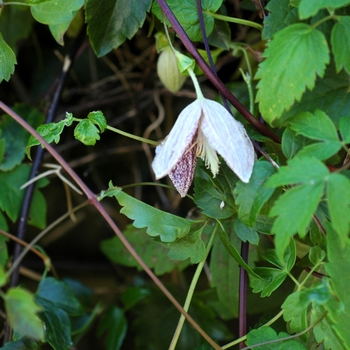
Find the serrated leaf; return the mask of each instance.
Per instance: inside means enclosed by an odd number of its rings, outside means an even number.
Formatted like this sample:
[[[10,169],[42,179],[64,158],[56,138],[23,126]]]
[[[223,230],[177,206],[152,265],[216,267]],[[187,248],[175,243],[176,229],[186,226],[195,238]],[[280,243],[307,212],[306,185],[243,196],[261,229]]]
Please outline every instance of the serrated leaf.
[[[332,327],[338,336],[342,340],[342,344],[347,344],[347,348],[350,343],[350,334],[348,326],[350,323],[350,301],[348,292],[350,289],[350,281],[348,278],[344,278],[344,271],[350,271],[350,245],[349,238],[344,246],[338,234],[334,231],[330,225],[326,225],[327,237],[327,256],[329,262],[325,264],[326,271],[330,277],[332,287],[341,303],[340,307],[336,307],[332,303],[324,304],[333,322]]]
[[[290,6],[290,0],[270,0],[265,8],[269,12],[264,21],[264,27],[262,33],[262,40],[268,40],[272,39],[273,35],[277,32],[290,25],[294,23],[299,22],[298,15],[298,9]]]
[[[55,307],[59,308],[65,311],[68,315],[76,316],[84,314],[85,312],[82,306],[79,302],[75,297],[73,293],[68,286],[68,285],[51,277],[41,279],[36,295],[37,297],[54,303]]]
[[[130,224],[123,232],[124,235],[137,252],[140,257],[144,260],[148,267],[153,269],[158,276],[172,271],[176,268],[180,269],[187,266],[188,262],[178,262],[172,261],[167,257],[168,250],[165,246],[150,239],[150,237],[146,234],[145,229],[137,229]],[[111,261],[124,266],[141,268],[140,266],[123,245],[118,237],[112,237],[114,238],[102,241],[100,247],[102,251]]]
[[[296,233],[298,233],[300,237],[305,237],[307,228],[316,210],[323,193],[324,185],[323,181],[318,183],[298,186],[289,190],[279,197],[272,208],[269,215],[273,217],[277,216],[273,225],[272,231],[275,235],[275,243],[277,254],[280,258],[281,257],[287,246],[291,237]]]
[[[334,25],[331,38],[332,48],[336,65],[337,73],[344,67],[350,74],[350,59],[349,61],[350,53],[350,49],[348,44],[350,41],[350,16],[337,16],[338,22]]]
[[[268,187],[275,187],[287,185],[292,184],[308,184],[313,185],[313,184],[325,181],[328,177],[330,173],[328,169],[322,162],[315,158],[299,158],[299,157],[288,161],[288,165],[279,168],[278,172],[273,175],[267,180],[266,185]]]
[[[97,56],[100,57],[108,53],[113,49],[118,47],[127,39],[131,39],[143,24],[146,17],[146,13],[150,8],[152,0],[105,0],[102,7],[100,0],[88,0],[85,7],[86,21],[88,25],[87,32],[89,36],[91,44]]]
[[[121,347],[126,334],[127,328],[127,321],[125,316],[123,310],[112,305],[104,314],[102,319],[99,324],[97,332],[100,337],[103,333],[107,333],[105,341],[106,349],[109,350],[119,350]]]
[[[257,232],[253,229],[245,225],[240,219],[236,219],[234,222],[234,229],[238,237],[244,242],[248,242],[255,245],[258,245],[259,241],[259,236]]]
[[[270,263],[275,266],[287,273],[292,269],[295,263],[296,259],[296,245],[294,240],[291,240],[286,249],[283,256],[283,260],[280,260],[276,253],[275,249],[270,249],[263,253],[263,258]]]
[[[283,133],[282,138],[282,150],[287,159],[289,159],[293,158],[298,151],[302,148],[309,142],[308,139],[301,135],[297,135],[291,130],[287,128],[286,128]]]
[[[264,345],[254,347],[254,349],[259,350],[291,350],[289,349],[298,350],[306,350],[306,347],[296,340],[292,339],[284,341],[278,342],[268,343],[269,341],[277,340],[279,338],[285,338],[291,336],[287,333],[281,332],[277,335],[276,331],[270,327],[262,326],[264,327],[250,331],[247,335],[247,339],[246,344],[249,346],[261,343],[268,342]]]
[[[55,350],[67,350],[67,348],[73,345],[71,338],[71,325],[70,320],[66,312],[58,307],[56,307],[54,303],[46,299],[41,298],[36,295],[36,301],[43,309],[43,311],[40,315],[41,320],[45,323],[45,341],[49,343]]]
[[[328,180],[327,189],[327,196],[328,206],[332,224],[334,228],[338,234],[343,247],[344,247],[348,239],[350,223],[350,180],[345,176],[341,174],[337,173],[332,173]]]
[[[88,114],[87,118],[93,122],[94,124],[98,125],[99,129],[100,129],[101,133],[105,130],[107,126],[107,122],[106,119],[101,111],[93,111]]]
[[[100,140],[99,130],[98,129],[94,124],[93,122],[88,119],[84,119],[78,123],[74,130],[74,137],[78,140],[82,142],[84,144],[88,146],[92,146],[95,145],[96,141]]]
[[[2,80],[4,80],[9,81],[10,77],[13,73],[15,64],[17,64],[16,56],[10,47],[4,40],[1,33],[0,34],[0,84]]]
[[[334,9],[350,4],[350,0],[301,0],[299,6],[299,15],[300,19],[305,19],[310,17],[314,15],[320,10],[325,8]]]
[[[314,157],[321,160],[326,160],[330,158],[334,155],[340,150],[341,146],[340,142],[338,141],[326,141],[324,142],[319,142],[308,145],[301,149],[297,154],[298,157]]]
[[[120,191],[114,193],[114,195],[122,207],[123,207],[120,212],[125,215],[130,219],[134,221],[133,225],[137,228],[143,228],[147,227],[147,234],[150,236],[155,237],[159,236],[161,241],[167,243],[174,242],[175,240],[185,236],[189,232],[191,225],[195,222],[162,211],[144,203],[128,195],[120,189]]]
[[[300,101],[306,87],[311,90],[314,88],[317,75],[322,77],[325,72],[326,65],[330,61],[328,45],[324,34],[308,25],[303,23],[298,23],[289,26],[276,33],[274,38],[271,42],[267,44],[267,48],[262,56],[267,58],[260,65],[256,77],[259,80],[256,100],[260,102],[259,106],[263,116],[268,123],[273,124],[274,120],[280,118],[284,111],[290,109],[295,100]]]
[[[43,340],[44,336],[44,327],[37,315],[41,310],[40,306],[35,302],[33,294],[19,287],[9,290],[4,298],[5,306],[9,323],[14,330],[20,334],[38,340]]]
[[[31,5],[31,11],[33,16],[35,20],[41,23],[49,25],[57,25],[66,22],[70,21],[74,18],[76,11],[80,9],[84,4],[84,0],[59,0],[61,1],[53,0],[49,0],[41,2],[34,0],[28,0],[29,5]]]
[[[339,122],[339,129],[342,139],[344,143],[350,143],[350,117],[346,116],[345,116],[341,118]]]
[[[191,41],[202,41],[202,36],[200,28],[197,9],[196,2],[193,0],[185,0],[180,2],[176,0],[168,0],[167,3],[174,14],[189,37]],[[207,36],[211,34],[214,28],[214,19],[209,13],[216,13],[222,4],[222,0],[205,0],[201,2],[203,13],[204,23]],[[160,21],[164,21],[163,20],[162,12],[157,2],[153,2],[152,11],[157,17]]]
[[[238,207],[238,216],[246,225],[251,226],[255,223],[257,217],[262,207],[274,192],[271,188],[267,188],[263,185],[266,179],[274,173],[275,171],[274,167],[268,161],[257,161],[254,165],[253,172],[249,183],[238,182],[234,190],[234,194],[236,195],[236,204]]]

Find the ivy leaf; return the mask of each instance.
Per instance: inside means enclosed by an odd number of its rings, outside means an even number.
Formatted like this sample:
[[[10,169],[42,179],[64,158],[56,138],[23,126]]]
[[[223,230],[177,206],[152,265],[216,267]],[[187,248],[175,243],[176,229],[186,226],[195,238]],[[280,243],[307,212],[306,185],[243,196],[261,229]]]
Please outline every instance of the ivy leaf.
[[[348,58],[350,57],[350,47],[346,44],[350,42],[350,16],[337,16],[338,23],[335,24],[332,30],[331,40],[332,46],[332,50],[334,55],[336,67],[338,73],[343,67],[350,73],[350,62]]]
[[[350,223],[350,200],[349,196],[350,190],[350,182],[349,178],[341,174],[337,173],[333,173],[329,178],[327,186],[327,198],[329,211],[333,227],[338,234],[343,248],[348,240],[349,229]]]
[[[9,80],[11,75],[13,74],[14,70],[14,65],[17,64],[16,56],[10,47],[4,40],[1,33],[0,34],[0,84],[2,80],[10,81]]]
[[[33,16],[35,20],[41,23],[49,25],[57,25],[65,22],[72,21],[77,10],[79,10],[84,4],[84,0],[59,0],[61,1],[51,0],[42,1],[38,2],[37,0],[28,0],[28,3],[31,7],[31,11]]]
[[[0,166],[0,170],[4,171],[8,171],[20,164],[24,157],[28,140],[30,136],[28,132],[12,118],[7,115],[1,117],[0,126],[0,140],[5,142],[5,152],[3,160]],[[26,105],[21,105],[17,104],[13,109],[18,114],[32,126],[35,128],[41,123],[42,123],[44,118],[42,114],[36,109]]]
[[[329,8],[331,10],[350,4],[350,0],[301,0],[299,6],[299,16],[301,20],[308,18],[315,15],[318,11],[325,8]]]
[[[97,56],[99,57],[103,56],[115,48],[119,47],[127,39],[131,39],[143,24],[146,17],[146,13],[151,7],[152,0],[105,0],[102,5],[100,0],[87,0],[85,5],[86,21],[88,25],[87,32],[89,36],[91,44]]]
[[[107,350],[119,350],[121,347],[126,334],[127,328],[127,321],[125,316],[123,310],[112,305],[103,315],[102,319],[98,326],[97,332],[98,336],[101,336],[105,333],[107,333],[105,341],[106,347]]]
[[[247,335],[247,339],[246,343],[248,347],[256,344],[263,343],[276,340],[280,338],[285,338],[291,336],[287,333],[281,332],[277,335],[276,331],[270,327],[263,326],[261,328],[250,331]],[[275,343],[270,343],[263,345],[254,347],[254,349],[259,350],[267,350],[271,349],[278,350],[291,350],[289,349],[298,350],[306,350],[306,347],[296,340],[292,339]]]
[[[145,229],[137,229],[130,224],[123,232],[124,235],[139,255],[145,262],[149,268],[154,269],[156,275],[161,275],[173,271],[176,267],[181,269],[186,266],[187,266],[188,262],[178,262],[170,260],[167,255],[169,250],[162,244],[158,243],[153,240],[146,234]],[[121,242],[119,238],[116,236],[110,239],[102,241],[100,247],[104,255],[113,262],[124,266],[141,268],[137,262],[130,254]]]
[[[197,9],[196,2],[193,0],[186,0],[180,2],[176,0],[168,0],[167,3],[174,14],[189,37],[191,41],[197,42],[202,40],[202,36],[200,28]],[[206,33],[209,36],[212,32],[214,28],[214,19],[210,13],[216,13],[222,4],[222,0],[205,0],[201,3],[203,12],[204,22]],[[157,2],[154,2],[152,9],[152,11],[160,21],[164,21],[163,20],[162,12]],[[170,25],[168,22],[167,20],[167,24]]]
[[[270,0],[265,8],[269,12],[268,16],[264,20],[264,27],[262,33],[262,40],[268,40],[272,39],[273,35],[277,32],[290,25],[294,23],[299,22],[298,13],[298,9],[290,6],[290,0]]]
[[[88,119],[84,119],[78,123],[74,130],[74,137],[81,142],[86,145],[89,146],[95,145],[96,141],[101,139],[100,138],[99,131],[98,129],[92,121]]]
[[[289,26],[276,33],[274,38],[271,42],[267,44],[267,48],[262,56],[267,58],[260,65],[256,77],[259,81],[258,86],[259,90],[256,98],[260,105],[260,109],[265,119],[268,123],[273,124],[275,119],[280,118],[284,110],[288,110],[293,104],[295,100],[299,101],[305,91],[306,87],[311,90],[314,88],[317,75],[321,77],[324,75],[326,66],[330,60],[328,47],[326,39],[323,33],[316,29],[304,23],[298,23]],[[307,57],[304,56],[307,51]]]
[[[92,111],[94,112],[90,112],[87,117],[90,121],[97,125],[98,125],[99,129],[100,129],[101,133],[105,130],[107,126],[107,122],[106,119],[101,111]]]
[[[350,117],[344,116],[346,117],[342,117],[339,122],[339,129],[342,139],[344,143],[350,143]]]
[[[274,190],[263,185],[266,179],[274,173],[275,171],[274,167],[268,161],[257,161],[254,165],[253,172],[249,183],[238,182],[234,190],[234,194],[236,195],[236,204],[238,207],[238,217],[248,226],[253,226],[262,207],[266,203],[273,193]]]
[[[332,303],[327,303],[325,306],[333,323],[332,327],[338,336],[342,340],[342,344],[350,344],[350,333],[348,327],[350,323],[350,301],[348,293],[350,289],[350,281],[348,278],[344,278],[344,271],[350,271],[350,243],[348,238],[345,246],[338,234],[334,231],[330,225],[326,225],[327,237],[327,256],[329,262],[325,264],[326,271],[330,277],[333,289],[341,303],[341,307],[337,307]]]
[[[41,311],[41,307],[35,302],[33,294],[19,287],[13,288],[8,291],[4,298],[5,306],[9,322],[14,331],[22,335],[38,340],[43,340],[44,336],[44,328],[42,323],[36,315]]]

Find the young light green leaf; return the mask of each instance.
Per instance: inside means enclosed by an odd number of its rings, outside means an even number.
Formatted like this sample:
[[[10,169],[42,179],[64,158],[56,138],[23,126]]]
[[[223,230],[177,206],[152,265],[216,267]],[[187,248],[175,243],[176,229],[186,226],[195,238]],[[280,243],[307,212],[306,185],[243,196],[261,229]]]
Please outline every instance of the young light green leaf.
[[[167,2],[172,11],[189,37],[191,41],[202,41],[202,36],[200,28],[197,9],[196,2],[192,0],[186,0],[180,2],[176,0],[168,0]],[[203,13],[205,29],[208,36],[210,35],[214,28],[214,19],[209,13],[216,13],[222,4],[222,0],[205,0],[201,2]],[[160,21],[164,21],[163,20],[162,12],[157,2],[153,2],[152,11],[157,17]]]
[[[19,287],[13,288],[8,291],[4,299],[8,320],[14,331],[24,336],[38,340],[43,340],[44,336],[44,328],[42,323],[38,317],[37,314],[42,310],[39,305],[35,302],[33,294]]]
[[[332,10],[346,5],[350,4],[350,0],[301,0],[299,6],[299,16],[302,20],[310,17],[314,15],[320,10],[326,8],[328,8]]]
[[[98,129],[92,121],[88,119],[84,119],[78,123],[74,130],[74,136],[76,139],[80,141],[84,144],[88,146],[92,146],[95,145],[96,141],[101,139],[100,138],[99,131]]]
[[[323,33],[316,29],[304,23],[298,23],[289,26],[276,33],[274,38],[271,42],[267,44],[267,48],[263,54],[266,59],[261,63],[255,78],[260,79],[258,86],[259,90],[256,98],[258,102],[263,116],[268,123],[273,124],[274,120],[280,118],[285,110],[289,110],[295,100],[299,101],[305,91],[306,87],[311,90],[314,88],[317,75],[322,77],[324,75],[326,66],[330,60],[328,47],[326,39]],[[305,52],[309,54],[305,58]]]
[[[143,24],[146,17],[146,13],[150,8],[152,0],[105,0],[102,7],[100,0],[87,0],[85,8],[86,14],[86,21],[88,25],[87,31],[90,39],[91,44],[97,56],[99,57],[103,56],[115,48],[119,47],[127,39],[131,39]]]
[[[311,248],[308,254],[310,262],[315,265],[317,265],[322,261],[323,261],[326,256],[326,255],[325,251],[320,248],[321,247],[317,245],[312,247]]]
[[[10,47],[4,40],[1,33],[0,34],[0,84],[2,80],[10,81],[9,80],[12,73],[13,75],[14,69],[14,65],[17,64],[16,56]]]
[[[342,139],[344,143],[350,143],[350,117],[346,116],[345,116],[341,118],[339,122],[339,129]]]
[[[295,233],[299,233],[299,237],[304,237],[307,232],[307,228],[316,210],[323,193],[324,185],[323,181],[318,183],[298,186],[291,189],[279,197],[272,208],[269,215],[273,217],[277,216],[273,225],[272,231],[275,235],[275,244],[278,257],[281,258],[288,244],[290,239]]]
[[[51,0],[43,1],[39,2],[35,0],[28,0],[29,5],[31,5],[31,11],[33,16],[35,20],[41,23],[49,25],[56,25],[70,21],[73,19],[76,12],[78,10],[84,5],[84,0],[59,0],[61,1]]]
[[[350,63],[349,59],[350,55],[350,49],[348,44],[350,41],[350,16],[337,16],[338,22],[334,25],[331,38],[332,48],[336,65],[337,73],[344,67],[350,74]]]
[[[162,275],[170,272],[177,268],[182,269],[188,265],[188,261],[184,262],[171,261],[167,255],[169,251],[164,245],[156,242],[147,235],[145,229],[137,229],[130,224],[123,232],[124,235],[139,255],[145,262],[149,268],[154,269],[156,275]],[[137,262],[130,254],[121,242],[119,238],[116,236],[110,239],[102,241],[100,247],[104,255],[113,262],[124,266],[141,268]]]
[[[247,226],[253,226],[262,207],[271,196],[275,190],[264,187],[264,181],[275,172],[274,167],[268,161],[257,161],[254,165],[253,173],[249,182],[249,183],[238,182],[234,190],[234,194],[236,195],[236,205],[238,205],[238,216]]]
[[[252,228],[245,225],[240,219],[236,219],[234,222],[234,229],[238,237],[244,242],[248,242],[255,245],[258,245],[259,241],[259,236],[257,232],[253,229]]]
[[[335,230],[338,234],[343,247],[344,247],[348,239],[350,223],[350,182],[349,178],[341,174],[337,173],[333,173],[329,178],[327,186],[327,197],[329,212],[331,218],[332,224]]]
[[[322,162],[315,158],[299,158],[299,157],[288,161],[288,165],[286,166],[280,167],[277,173],[273,175],[267,180],[266,185],[268,187],[275,187],[293,184],[308,184],[312,185],[316,183],[322,182],[326,180],[330,174],[329,170]]]
[[[87,117],[92,122],[98,126],[102,134],[107,126],[107,122],[105,117],[101,111],[92,111],[94,112],[90,112]]]
[[[275,341],[280,338],[287,338],[291,336],[287,333],[281,332],[277,335],[276,331],[270,327],[263,326],[262,328],[256,329],[251,330],[247,335],[247,339],[246,344],[250,346],[261,343],[267,343],[267,344],[255,347],[253,348],[256,350],[268,350],[272,349],[277,350],[291,350],[289,349],[298,350],[306,350],[306,347],[296,340],[292,339],[275,343],[269,343],[269,341]]]

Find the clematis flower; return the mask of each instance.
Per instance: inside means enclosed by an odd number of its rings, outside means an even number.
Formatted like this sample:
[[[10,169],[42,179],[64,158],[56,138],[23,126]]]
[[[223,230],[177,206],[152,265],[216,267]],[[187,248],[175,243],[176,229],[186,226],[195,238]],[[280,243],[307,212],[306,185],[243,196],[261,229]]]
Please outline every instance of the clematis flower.
[[[255,157],[254,148],[242,124],[234,119],[228,111],[219,103],[205,98],[201,95],[181,112],[177,120],[169,134],[156,149],[156,154],[152,166],[157,180],[165,176],[169,175],[175,187],[182,197],[186,195],[193,179],[197,158],[200,157],[205,161],[205,165],[210,169],[214,177],[219,173],[219,163],[218,154],[225,160],[227,164],[238,177],[245,183],[249,182],[252,173]]]

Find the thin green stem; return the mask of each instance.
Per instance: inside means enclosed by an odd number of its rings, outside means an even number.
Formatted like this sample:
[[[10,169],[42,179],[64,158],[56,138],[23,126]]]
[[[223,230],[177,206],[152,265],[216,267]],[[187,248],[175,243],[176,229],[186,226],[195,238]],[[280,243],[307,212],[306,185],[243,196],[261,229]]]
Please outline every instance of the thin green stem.
[[[336,19],[336,16],[332,15],[330,15],[328,16],[323,18],[317,22],[310,26],[313,28],[315,28],[321,24],[331,19]]]
[[[300,284],[290,272],[288,270],[287,274],[292,280],[296,285],[298,288],[298,289],[300,288]]]
[[[188,68],[187,70],[191,78],[194,85],[197,96],[198,99],[203,98],[204,98],[203,94],[200,87],[198,80],[194,72],[191,68]]]
[[[248,26],[261,30],[263,29],[263,26],[260,24],[250,21],[238,18],[231,17],[219,14],[208,12],[210,11],[204,11],[202,12],[216,19],[222,20],[228,22],[240,24]]]
[[[199,278],[202,271],[207,258],[213,244],[216,233],[219,227],[219,223],[216,223],[213,230],[206,248],[206,252],[205,257],[197,266],[196,270],[191,282],[186,298],[183,308],[187,313],[190,305],[194,292],[196,286]],[[175,348],[181,333],[185,319],[185,317],[181,314],[179,321],[169,348],[169,350],[174,350]]]

